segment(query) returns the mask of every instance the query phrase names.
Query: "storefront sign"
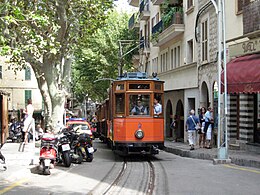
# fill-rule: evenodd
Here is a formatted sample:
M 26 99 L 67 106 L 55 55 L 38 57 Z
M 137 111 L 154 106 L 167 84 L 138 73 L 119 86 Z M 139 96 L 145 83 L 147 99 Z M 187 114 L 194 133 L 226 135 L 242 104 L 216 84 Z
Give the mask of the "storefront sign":
M 232 45 L 229 46 L 229 55 L 231 58 L 252 53 L 259 52 L 260 52 L 260 38 L 256 38 L 256 39 L 249 40 L 247 41 Z

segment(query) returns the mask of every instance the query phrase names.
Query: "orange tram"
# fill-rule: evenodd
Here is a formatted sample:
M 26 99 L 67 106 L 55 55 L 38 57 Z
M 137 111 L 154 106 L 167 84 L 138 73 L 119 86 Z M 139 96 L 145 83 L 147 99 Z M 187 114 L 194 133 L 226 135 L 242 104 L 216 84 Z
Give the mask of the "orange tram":
M 146 73 L 136 72 L 138 73 L 127 73 L 123 76 L 112 82 L 109 92 L 109 98 L 97 107 L 97 111 L 98 123 L 97 130 L 100 136 L 100 140 L 107 143 L 114 151 L 121 153 L 125 155 L 132 154 L 159 154 L 159 149 L 163 149 L 164 145 L 164 118 L 162 110 L 163 106 L 164 90 L 164 82 L 159 80 L 154 73 L 153 78 L 148 78 Z

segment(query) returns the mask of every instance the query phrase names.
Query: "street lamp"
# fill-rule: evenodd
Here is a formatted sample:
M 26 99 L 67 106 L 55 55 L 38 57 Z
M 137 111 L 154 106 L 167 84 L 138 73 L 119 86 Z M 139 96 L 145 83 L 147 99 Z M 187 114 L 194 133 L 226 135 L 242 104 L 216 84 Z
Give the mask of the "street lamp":
M 225 26 L 225 0 L 218 0 L 218 4 L 217 5 L 215 0 L 211 0 L 216 10 L 216 11 L 218 18 L 218 27 L 217 25 L 218 33 L 218 84 L 218 136 L 218 141 L 217 145 L 218 149 L 218 160 L 221 160 L 225 162 L 228 158 L 228 153 L 227 132 L 227 88 L 226 67 L 226 47 Z M 221 85 L 222 87 L 221 76 L 223 72 L 224 78 L 224 84 L 223 82 L 224 88 L 224 118 L 221 117 Z M 221 141 L 221 125 L 223 121 L 224 122 L 223 129 L 224 134 L 225 136 L 224 141 L 221 145 L 220 139 Z M 223 66 L 224 68 L 222 72 L 222 68 L 221 64 L 222 58 L 221 53 L 223 48 Z

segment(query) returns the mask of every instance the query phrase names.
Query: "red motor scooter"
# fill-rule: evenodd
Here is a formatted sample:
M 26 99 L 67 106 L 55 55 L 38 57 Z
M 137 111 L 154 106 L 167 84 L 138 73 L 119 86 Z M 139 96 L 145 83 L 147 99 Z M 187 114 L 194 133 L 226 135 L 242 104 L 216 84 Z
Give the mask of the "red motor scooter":
M 40 159 L 39 157 L 40 163 L 39 169 L 43 174 L 47 175 L 50 175 L 50 168 L 53 168 L 57 157 L 57 139 L 55 136 L 55 135 L 48 133 L 44 133 L 41 139 L 41 140 Z

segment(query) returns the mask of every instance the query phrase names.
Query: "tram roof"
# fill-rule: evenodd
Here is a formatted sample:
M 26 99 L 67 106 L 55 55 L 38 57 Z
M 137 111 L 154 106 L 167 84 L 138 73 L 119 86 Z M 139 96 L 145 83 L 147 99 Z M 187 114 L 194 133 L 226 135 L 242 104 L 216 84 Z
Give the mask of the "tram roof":
M 159 81 L 161 80 L 157 77 L 157 73 L 153 73 L 153 78 L 148 78 L 148 74 L 145 72 L 128 72 L 126 73 L 125 73 L 120 77 L 117 78 L 117 80 L 154 80 Z

